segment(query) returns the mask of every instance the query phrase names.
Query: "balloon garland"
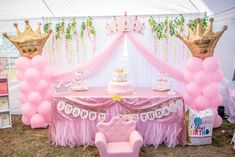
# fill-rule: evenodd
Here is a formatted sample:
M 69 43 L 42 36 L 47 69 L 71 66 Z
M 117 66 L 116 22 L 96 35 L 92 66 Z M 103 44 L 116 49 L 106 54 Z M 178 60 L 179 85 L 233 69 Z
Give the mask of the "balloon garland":
M 223 74 L 220 68 L 219 64 L 219 60 L 213 56 L 215 47 L 218 41 L 224 32 L 227 28 L 227 26 L 224 26 L 222 31 L 214 33 L 212 29 L 213 29 L 213 23 L 214 19 L 212 17 L 210 20 L 210 25 L 208 29 L 203 28 L 206 26 L 205 20 L 197 19 L 193 21 L 196 21 L 196 28 L 191 22 L 189 25 L 189 36 L 183 36 L 177 35 L 188 47 L 192 53 L 193 57 L 187 61 L 186 67 L 186 71 L 184 73 L 184 77 L 187 82 L 186 88 L 186 92 L 184 96 L 185 102 L 192 108 L 196 109 L 200 111 L 208 108 L 212 108 L 216 116 L 214 124 L 214 127 L 219 127 L 222 123 L 222 118 L 218 115 L 217 110 L 218 106 L 223 102 L 222 97 L 220 94 L 219 82 L 223 80 Z
M 13 43 L 20 52 L 22 57 L 18 58 L 15 63 L 16 69 L 17 69 L 16 74 L 17 79 L 20 81 L 20 93 L 19 95 L 21 104 L 22 122 L 26 125 L 31 125 L 32 128 L 42 128 L 46 127 L 49 123 L 51 111 L 51 104 L 52 90 L 50 89 L 50 85 L 52 70 L 48 62 L 47 57 L 38 55 L 42 53 L 42 49 L 51 32 L 49 29 L 49 25 L 47 25 L 43 28 L 47 31 L 43 34 L 41 33 L 40 24 L 39 25 L 35 32 L 31 28 L 28 21 L 25 21 L 26 25 L 23 33 L 18 29 L 17 24 L 15 24 L 17 35 L 15 36 L 8 36 L 5 32 L 4 36 Z

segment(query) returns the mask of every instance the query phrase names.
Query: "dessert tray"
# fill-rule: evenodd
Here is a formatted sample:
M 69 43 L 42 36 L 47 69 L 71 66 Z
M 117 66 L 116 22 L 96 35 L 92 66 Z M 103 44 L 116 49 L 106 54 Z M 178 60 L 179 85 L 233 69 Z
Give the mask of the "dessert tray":
M 88 87 L 82 87 L 74 86 L 70 88 L 74 91 L 87 91 L 88 89 Z
M 152 90 L 162 92 L 167 92 L 171 90 L 168 88 L 152 88 Z

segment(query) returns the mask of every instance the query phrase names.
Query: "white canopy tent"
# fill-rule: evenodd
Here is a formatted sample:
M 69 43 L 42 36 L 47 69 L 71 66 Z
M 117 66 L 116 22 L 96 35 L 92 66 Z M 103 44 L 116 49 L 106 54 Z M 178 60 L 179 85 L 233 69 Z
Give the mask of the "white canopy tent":
M 0 0 L 0 21 L 7 20 L 28 19 L 46 17 L 57 17 L 80 16 L 105 16 L 122 15 L 126 11 L 131 15 L 146 15 L 173 14 L 198 13 L 207 12 L 209 16 L 215 16 L 219 19 L 235 19 L 235 4 L 234 0 L 173 0 L 129 0 L 101 0 L 97 1 L 93 0 L 56 0 L 23 0 L 19 1 L 15 0 Z
M 235 0 L 163 0 L 112 0 L 66 0 L 0 0 L 0 32 L 14 32 L 15 30 L 12 23 L 22 21 L 26 19 L 30 20 L 32 25 L 43 19 L 55 19 L 65 17 L 82 17 L 86 16 L 99 17 L 105 17 L 110 16 L 110 18 L 115 15 L 123 15 L 125 11 L 130 15 L 148 16 L 152 15 L 157 16 L 170 16 L 178 14 L 183 14 L 188 16 L 192 16 L 204 14 L 206 12 L 208 16 L 215 18 L 215 30 L 221 30 L 223 25 L 228 25 L 228 29 L 219 41 L 215 50 L 215 54 L 220 60 L 222 69 L 225 75 L 225 79 L 224 83 L 228 82 L 232 80 L 235 64 L 235 47 L 234 49 L 235 42 L 234 38 L 235 34 Z M 13 93 L 12 96 L 11 101 L 16 101 Z M 13 111 L 18 111 L 18 107 L 14 107 Z M 16 88 L 15 87 L 13 81 L 11 89 Z M 0 54 L 5 53 L 0 51 Z M 24 28 L 22 24 L 21 28 Z

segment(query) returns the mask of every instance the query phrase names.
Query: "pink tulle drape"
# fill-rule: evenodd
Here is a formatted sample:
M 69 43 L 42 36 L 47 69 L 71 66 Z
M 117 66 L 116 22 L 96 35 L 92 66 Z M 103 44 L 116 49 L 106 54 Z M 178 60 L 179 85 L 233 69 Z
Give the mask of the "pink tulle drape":
M 148 61 L 156 68 L 167 73 L 173 77 L 177 80 L 182 82 L 186 82 L 185 81 L 183 73 L 169 65 L 156 58 L 150 50 L 149 50 L 142 44 L 130 33 L 125 33 L 121 33 L 110 45 L 101 52 L 100 52 L 98 56 L 93 59 L 92 59 L 86 63 L 74 68 L 73 69 L 62 73 L 54 74 L 52 78 L 53 81 L 65 79 L 71 79 L 73 76 L 75 72 L 82 71 L 85 73 L 84 76 L 86 78 L 92 75 L 97 72 L 98 68 L 99 69 L 115 54 L 116 50 L 120 45 L 124 38 L 124 35 L 127 34 L 128 37 L 133 44 Z
M 92 75 L 107 62 L 110 60 L 110 59 L 115 53 L 117 49 L 120 45 L 122 42 L 124 38 L 124 33 L 120 33 L 118 37 L 106 48 L 101 52 L 99 53 L 100 54 L 86 63 L 72 69 L 68 71 L 61 73 L 54 74 L 52 78 L 53 81 L 65 79 L 71 79 L 73 76 L 75 72 L 82 71 L 84 72 L 84 78 L 86 78 Z
M 161 71 L 163 71 L 167 73 L 173 77 L 177 80 L 181 82 L 185 82 L 183 73 L 169 65 L 156 58 L 154 55 L 154 53 L 149 50 L 134 37 L 131 33 L 127 33 L 127 36 L 133 44 L 147 60 L 156 68 Z

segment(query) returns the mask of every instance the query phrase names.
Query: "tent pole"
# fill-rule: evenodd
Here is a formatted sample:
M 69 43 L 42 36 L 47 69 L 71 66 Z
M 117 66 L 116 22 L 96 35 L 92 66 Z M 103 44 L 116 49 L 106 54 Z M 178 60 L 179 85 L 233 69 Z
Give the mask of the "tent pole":
M 46 0 L 42 0 L 45 5 L 49 11 L 52 15 L 54 18 L 55 16 L 51 9 L 45 1 Z
M 61 19 L 74 18 L 72 17 L 78 18 L 82 18 L 90 16 L 93 17 L 108 17 L 119 16 L 123 16 L 121 15 L 105 15 L 107 16 L 99 15 L 101 16 L 97 15 L 96 16 L 90 15 L 86 15 L 88 16 L 66 16 L 62 17 L 64 16 L 59 17 L 53 16 L 55 17 L 44 17 L 28 18 L 23 18 L 15 19 L 11 19 L 3 20 L 5 19 L 0 19 L 0 22 L 9 21 L 23 21 L 27 19 L 28 20 L 41 20 L 46 18 L 57 19 Z M 197 16 L 201 16 L 205 14 L 206 13 L 178 13 L 176 14 L 150 14 L 140 15 L 136 15 L 128 14 L 128 16 L 132 16 L 145 17 L 151 16 L 154 17 L 158 17 L 175 16 L 179 15 L 190 16 L 194 15 Z

